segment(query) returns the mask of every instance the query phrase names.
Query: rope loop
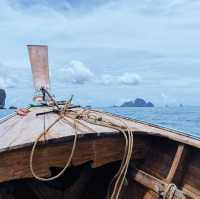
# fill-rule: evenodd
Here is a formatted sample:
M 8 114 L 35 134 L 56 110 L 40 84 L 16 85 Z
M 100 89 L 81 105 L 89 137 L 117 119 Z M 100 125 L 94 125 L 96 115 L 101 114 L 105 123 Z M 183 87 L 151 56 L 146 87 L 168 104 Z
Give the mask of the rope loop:
M 83 121 L 96 125 L 110 128 L 116 130 L 123 135 L 125 141 L 124 152 L 122 160 L 120 167 L 118 171 L 112 180 L 109 186 L 107 194 L 107 198 L 112 199 L 118 199 L 124 184 L 126 176 L 130 161 L 132 157 L 133 145 L 133 133 L 134 133 L 124 120 L 115 117 L 113 120 L 109 120 L 107 117 L 103 118 L 103 114 L 97 111 L 85 109 L 81 112 L 76 110 L 72 112 L 68 111 L 68 105 L 71 103 L 66 103 L 63 109 L 58 108 L 59 115 L 58 119 L 53 122 L 48 128 L 41 133 L 35 141 L 32 148 L 30 156 L 30 169 L 33 176 L 37 179 L 41 181 L 51 181 L 56 179 L 60 177 L 66 170 L 69 166 L 71 162 L 76 148 L 78 135 L 77 131 L 77 124 L 79 124 L 86 128 L 91 130 L 91 127 L 87 126 Z M 47 178 L 39 177 L 35 172 L 33 168 L 33 158 L 35 153 L 36 147 L 41 137 L 48 133 L 51 128 L 55 125 L 61 120 L 65 122 L 72 123 L 66 118 L 68 118 L 74 122 L 72 126 L 74 130 L 74 139 L 73 144 L 70 155 L 63 169 L 56 175 L 52 177 Z M 113 189 L 111 194 L 110 188 L 114 188 Z M 56 101 L 54 105 L 57 105 Z
M 32 148 L 30 156 L 30 169 L 32 174 L 37 180 L 44 181 L 50 181 L 54 180 L 58 178 L 66 171 L 70 164 L 74 154 L 77 143 L 78 133 L 77 134 L 77 129 L 76 120 L 74 120 L 74 132 L 75 134 L 72 149 L 69 157 L 63 169 L 56 175 L 52 177 L 48 178 L 39 177 L 35 172 L 33 166 L 33 158 L 35 153 L 36 147 L 41 137 L 45 135 L 49 130 L 63 118 L 63 115 L 62 115 L 48 127 L 47 130 L 43 131 L 38 137 L 34 143 L 33 147 Z

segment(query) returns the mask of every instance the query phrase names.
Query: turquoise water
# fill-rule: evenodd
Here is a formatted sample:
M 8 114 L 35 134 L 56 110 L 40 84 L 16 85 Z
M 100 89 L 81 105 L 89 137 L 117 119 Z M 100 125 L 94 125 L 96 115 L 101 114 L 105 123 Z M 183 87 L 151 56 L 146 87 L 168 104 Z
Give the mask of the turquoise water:
M 143 108 L 135 108 L 110 107 L 107 107 L 103 108 L 97 108 L 99 109 L 107 112 L 111 112 L 116 114 L 125 116 L 131 118 L 144 121 L 150 123 L 169 128 L 177 130 L 200 138 L 200 107 L 165 107 Z M 0 110 L 0 117 L 3 117 L 14 111 L 12 110 Z

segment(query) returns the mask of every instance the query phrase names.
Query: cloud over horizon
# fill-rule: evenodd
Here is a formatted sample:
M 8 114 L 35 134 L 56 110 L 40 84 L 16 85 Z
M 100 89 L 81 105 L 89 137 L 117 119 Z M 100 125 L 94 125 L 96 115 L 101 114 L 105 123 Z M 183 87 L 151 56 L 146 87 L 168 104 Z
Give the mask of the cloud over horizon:
M 94 75 L 89 68 L 87 68 L 82 62 L 75 60 L 71 60 L 73 61 L 70 61 L 67 68 L 62 68 L 62 72 L 64 72 L 63 79 L 64 77 L 64 81 L 75 84 L 84 84 L 89 81 L 94 77 Z
M 77 60 L 73 60 L 68 63 L 66 68 L 61 68 L 61 73 L 63 74 L 63 78 L 62 82 L 65 84 L 66 83 L 76 84 L 80 85 L 90 83 L 88 84 L 94 83 L 92 84 L 107 85 L 125 85 L 130 86 L 137 85 L 141 82 L 141 78 L 138 74 L 131 72 L 125 72 L 121 74 L 117 75 L 107 74 L 96 73 L 94 72 L 82 62 Z

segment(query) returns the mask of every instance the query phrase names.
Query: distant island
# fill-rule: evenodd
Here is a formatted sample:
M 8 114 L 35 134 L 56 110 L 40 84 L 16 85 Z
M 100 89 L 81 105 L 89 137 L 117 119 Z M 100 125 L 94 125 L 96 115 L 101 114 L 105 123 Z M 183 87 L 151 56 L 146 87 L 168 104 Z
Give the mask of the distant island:
M 5 90 L 0 88 L 0 109 L 5 109 L 6 93 L 6 91 Z M 10 106 L 9 109 L 17 109 L 17 107 L 15 106 Z
M 91 109 L 93 107 L 90 105 L 86 105 L 85 108 Z
M 3 109 L 5 105 L 6 93 L 4 89 L 0 89 L 0 109 Z
M 10 106 L 9 109 L 16 109 L 18 108 L 14 106 Z
M 153 103 L 149 101 L 150 102 L 146 102 L 144 99 L 140 98 L 136 98 L 134 102 L 132 101 L 128 101 L 123 103 L 120 107 L 154 107 L 154 104 Z

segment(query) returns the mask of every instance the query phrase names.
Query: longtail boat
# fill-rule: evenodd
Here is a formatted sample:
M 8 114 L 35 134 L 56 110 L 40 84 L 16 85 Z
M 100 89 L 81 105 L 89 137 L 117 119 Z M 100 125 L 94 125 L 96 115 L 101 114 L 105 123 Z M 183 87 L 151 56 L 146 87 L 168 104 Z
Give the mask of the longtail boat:
M 28 47 L 33 76 L 35 90 L 34 103 L 25 109 L 20 109 L 0 121 L 0 199 L 20 199 L 24 198 L 35 199 L 119 199 L 155 199 L 159 198 L 172 199 L 196 199 L 200 198 L 200 141 L 199 139 L 180 132 L 105 112 L 93 109 L 84 108 L 74 104 L 72 98 L 65 101 L 58 101 L 51 93 L 48 68 L 48 46 L 29 45 Z

